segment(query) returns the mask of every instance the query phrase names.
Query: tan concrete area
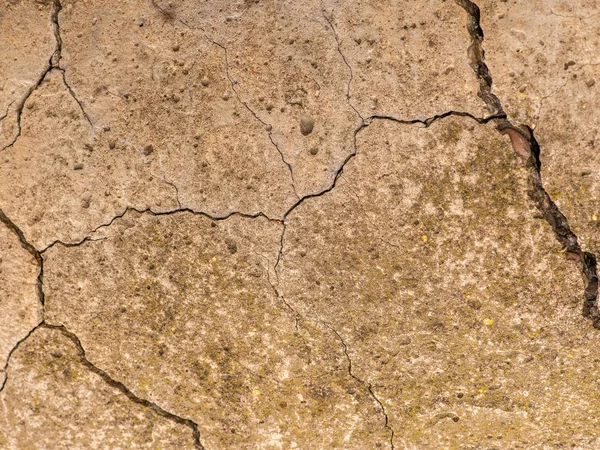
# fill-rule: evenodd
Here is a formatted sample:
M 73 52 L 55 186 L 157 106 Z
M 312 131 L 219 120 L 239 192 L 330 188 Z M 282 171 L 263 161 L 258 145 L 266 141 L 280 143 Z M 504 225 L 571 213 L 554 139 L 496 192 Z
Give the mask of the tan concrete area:
M 596 257 L 600 248 L 600 1 L 453 0 L 166 1 L 162 0 L 2 0 L 0 10 L 0 449 L 325 449 L 600 449 L 600 319 Z

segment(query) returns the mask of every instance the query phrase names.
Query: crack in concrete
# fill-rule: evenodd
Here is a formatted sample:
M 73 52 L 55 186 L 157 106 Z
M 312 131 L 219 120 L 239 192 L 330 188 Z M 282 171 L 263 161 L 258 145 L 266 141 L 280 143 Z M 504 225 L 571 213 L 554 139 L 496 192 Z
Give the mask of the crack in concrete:
M 372 384 L 355 375 L 352 370 L 352 360 L 349 354 L 347 345 L 341 335 L 328 322 L 321 322 L 334 333 L 341 344 L 348 363 L 348 372 L 351 377 L 366 387 L 370 395 L 373 399 L 380 407 L 385 420 L 384 426 L 390 432 L 390 446 L 391 450 L 394 450 L 394 431 L 389 424 L 389 418 L 385 407 L 381 401 L 372 390 Z
M 62 55 L 62 39 L 60 33 L 60 27 L 58 17 L 62 7 L 60 0 L 53 0 L 53 10 L 51 14 L 51 19 L 55 41 L 55 48 L 50 57 L 46 66 L 35 84 L 28 89 L 25 95 L 18 104 L 16 110 L 16 115 L 17 133 L 9 143 L 0 149 L 0 152 L 13 146 L 21 135 L 22 131 L 21 122 L 23 109 L 27 101 L 36 90 L 42 85 L 48 74 L 55 70 L 61 71 L 62 76 L 62 80 L 70 95 L 78 105 L 91 128 L 93 128 L 92 123 L 81 102 L 77 97 L 75 93 L 66 80 L 66 73 L 65 69 L 59 66 Z M 8 109 L 7 112 L 0 120 L 8 115 Z
M 283 153 L 273 138 L 272 131 L 272 125 L 262 120 L 248 104 L 242 100 L 236 86 L 238 82 L 234 80 L 230 73 L 229 66 L 228 51 L 225 46 L 207 37 L 210 42 L 222 49 L 224 53 L 225 67 L 226 75 L 230 83 L 232 90 L 234 93 L 238 102 L 243 105 L 252 116 L 267 130 L 270 141 L 274 145 L 280 156 L 283 163 L 286 165 L 290 175 L 291 181 L 292 189 L 297 198 L 300 198 L 296 190 L 293 169 L 291 165 L 286 159 Z
M 337 50 L 341 57 L 344 63 L 347 67 L 349 71 L 349 77 L 347 85 L 346 95 L 346 99 L 348 104 L 355 112 L 362 121 L 364 121 L 363 117 L 358 110 L 351 102 L 351 86 L 353 79 L 353 70 L 347 59 L 343 53 L 341 49 L 341 42 L 334 26 L 331 18 L 327 16 L 325 9 L 321 1 L 322 10 L 322 14 L 324 18 L 327 22 L 332 31 L 335 40 L 337 45 Z
M 129 213 L 148 214 L 155 216 L 164 216 L 182 213 L 188 213 L 205 217 L 214 221 L 223 221 L 235 216 L 254 219 L 262 217 L 272 222 L 283 223 L 278 219 L 273 219 L 262 212 L 252 213 L 245 213 L 234 211 L 228 213 L 220 216 L 215 216 L 205 212 L 191 209 L 186 207 L 165 211 L 154 211 L 149 207 L 144 209 L 140 209 L 133 207 L 126 207 L 122 212 L 114 216 L 107 222 L 99 225 L 95 228 L 89 234 L 78 241 L 70 242 L 66 242 L 59 240 L 55 240 L 38 252 L 42 255 L 56 245 L 61 245 L 65 247 L 76 247 L 90 241 L 95 241 L 93 234 L 103 228 L 109 227 L 117 220 L 122 218 Z
M 513 125 L 506 117 L 494 119 L 498 132 L 509 135 L 514 151 L 524 159 L 528 175 L 529 186 L 528 195 L 552 229 L 557 240 L 562 246 L 567 258 L 576 262 L 580 270 L 585 286 L 584 292 L 583 315 L 590 318 L 595 328 L 600 329 L 600 311 L 597 304 L 598 296 L 598 280 L 596 255 L 582 250 L 577 237 L 571 229 L 565 216 L 553 201 L 543 186 L 541 172 L 540 147 L 531 128 L 525 125 Z M 480 86 L 479 94 L 491 111 L 503 112 L 500 100 L 492 92 L 492 78 L 485 61 L 485 53 L 482 45 L 484 37 L 483 31 L 480 25 L 480 8 L 470 0 L 455 0 L 468 14 L 467 29 L 471 38 L 471 44 L 468 51 L 472 67 L 478 78 Z
M 37 286 L 38 298 L 42 307 L 42 313 L 45 303 L 45 297 L 43 289 L 43 259 L 41 253 L 32 244 L 28 242 L 20 228 L 0 209 L 0 221 L 17 236 L 20 244 L 25 250 L 33 256 L 38 266 Z
M 14 352 L 18 349 L 20 345 L 28 339 L 34 332 L 44 324 L 43 318 L 42 321 L 35 326 L 22 338 L 17 342 L 9 352 L 6 359 L 3 370 L 4 374 L 4 379 L 0 387 L 0 393 L 4 390 L 8 380 L 8 369 L 11 358 Z
M 53 330 L 57 330 L 74 343 L 78 351 L 82 363 L 91 371 L 102 378 L 105 383 L 117 389 L 121 392 L 132 402 L 151 409 L 159 415 L 174 422 L 191 428 L 194 440 L 194 444 L 197 449 L 206 450 L 201 442 L 198 424 L 192 420 L 177 415 L 167 411 L 155 403 L 140 397 L 131 391 L 127 386 L 111 377 L 108 373 L 99 368 L 87 359 L 86 353 L 79 338 L 63 325 L 56 325 L 43 323 L 41 327 Z
M 176 423 L 189 427 L 192 430 L 194 445 L 197 449 L 206 450 L 201 442 L 198 424 L 190 419 L 185 418 L 167 411 L 155 403 L 140 397 L 134 393 L 125 385 L 121 382 L 113 378 L 106 372 L 95 365 L 87 359 L 86 353 L 79 338 L 74 333 L 70 331 L 63 325 L 49 324 L 43 320 L 36 326 L 10 350 L 9 357 L 5 365 L 5 378 L 0 390 L 1 392 L 6 385 L 8 378 L 7 370 L 10 358 L 14 351 L 36 331 L 41 328 L 58 331 L 72 342 L 75 346 L 79 355 L 81 363 L 89 370 L 100 377 L 106 384 L 118 390 L 128 398 L 132 402 L 153 410 L 158 415 Z
M 70 95 L 78 105 L 84 117 L 89 125 L 91 129 L 93 129 L 93 125 L 90 118 L 84 108 L 82 104 L 71 87 L 68 83 L 66 79 L 66 71 L 64 68 L 56 67 L 54 69 L 61 71 L 63 83 L 67 89 Z
M 194 26 L 189 24 L 184 20 L 175 17 L 174 13 L 165 9 L 156 3 L 156 0 L 152 0 L 152 5 L 157 9 L 170 21 L 175 21 L 192 30 L 199 30 L 203 32 L 206 40 L 219 48 L 224 52 L 225 74 L 230 84 L 232 90 L 235 95 L 237 101 L 263 126 L 264 130 L 268 133 L 269 139 L 279 154 L 282 161 L 287 167 L 291 180 L 292 189 L 297 198 L 300 198 L 296 190 L 293 169 L 291 165 L 286 159 L 278 144 L 274 141 L 272 133 L 272 125 L 262 120 L 248 104 L 242 100 L 236 86 L 238 82 L 234 80 L 230 73 L 229 66 L 228 49 L 225 45 L 218 42 L 208 35 L 205 29 L 199 26 Z

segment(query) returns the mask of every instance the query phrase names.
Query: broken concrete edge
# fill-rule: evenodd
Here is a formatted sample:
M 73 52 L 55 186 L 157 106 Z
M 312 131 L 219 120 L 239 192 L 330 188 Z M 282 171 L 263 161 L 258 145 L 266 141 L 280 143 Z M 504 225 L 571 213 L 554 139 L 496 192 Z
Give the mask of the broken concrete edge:
M 542 181 L 541 172 L 540 147 L 535 137 L 532 129 L 525 125 L 514 125 L 508 120 L 498 97 L 492 93 L 492 77 L 485 62 L 485 54 L 483 47 L 484 34 L 480 24 L 480 9 L 472 0 L 454 0 L 468 13 L 467 29 L 471 38 L 471 43 L 468 52 L 472 67 L 479 81 L 480 86 L 479 95 L 491 111 L 501 114 L 505 117 L 493 119 L 498 131 L 509 136 L 514 151 L 525 160 L 525 166 L 528 172 L 529 189 L 528 195 L 552 229 L 567 258 L 576 262 L 580 270 L 585 286 L 584 292 L 583 315 L 590 318 L 595 328 L 600 329 L 600 311 L 598 307 L 598 290 L 597 257 L 592 253 L 583 251 L 574 232 L 570 228 L 568 220 L 551 198 L 545 189 Z
M 4 369 L 5 378 L 0 387 L 0 392 L 2 392 L 8 381 L 8 368 L 11 355 L 18 349 L 20 345 L 41 328 L 58 331 L 65 337 L 71 341 L 76 348 L 81 362 L 87 369 L 97 375 L 108 385 L 118 390 L 128 398 L 132 402 L 153 410 L 158 415 L 178 424 L 183 425 L 191 429 L 195 448 L 202 450 L 206 450 L 201 441 L 201 437 L 198 424 L 190 419 L 182 417 L 167 411 L 155 403 L 140 397 L 120 381 L 114 379 L 108 373 L 94 365 L 92 362 L 87 359 L 86 353 L 79 338 L 63 325 L 49 324 L 42 320 L 39 324 L 32 328 L 28 334 L 20 340 L 17 343 L 11 350 L 8 356 Z

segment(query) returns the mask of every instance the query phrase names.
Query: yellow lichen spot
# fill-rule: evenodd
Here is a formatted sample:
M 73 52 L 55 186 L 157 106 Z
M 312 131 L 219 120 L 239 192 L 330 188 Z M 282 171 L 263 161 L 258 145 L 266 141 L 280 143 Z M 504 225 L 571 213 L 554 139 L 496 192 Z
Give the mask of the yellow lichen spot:
M 598 219 L 598 216 L 595 214 L 592 215 L 592 220 L 595 221 L 599 220 Z
M 212 257 L 212 259 L 211 259 L 213 263 L 217 261 L 217 258 L 216 257 Z
M 485 318 L 483 321 L 483 322 L 486 326 L 490 326 L 493 325 L 494 322 L 493 319 L 489 318 Z
M 429 238 L 425 235 L 423 235 L 422 234 L 421 239 L 424 243 L 427 243 L 428 239 Z

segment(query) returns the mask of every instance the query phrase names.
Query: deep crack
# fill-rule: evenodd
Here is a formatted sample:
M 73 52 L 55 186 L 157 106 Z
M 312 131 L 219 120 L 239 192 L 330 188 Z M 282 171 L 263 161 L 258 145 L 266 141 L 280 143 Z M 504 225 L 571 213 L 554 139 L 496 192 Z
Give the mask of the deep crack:
M 580 270 L 585 286 L 584 292 L 583 315 L 591 318 L 594 327 L 600 329 L 600 313 L 597 302 L 598 292 L 597 259 L 594 254 L 582 250 L 578 242 L 578 238 L 571 229 L 565 216 L 551 198 L 543 186 L 541 172 L 540 147 L 535 137 L 532 129 L 525 125 L 514 126 L 504 114 L 503 118 L 493 119 L 499 132 L 509 136 L 514 151 L 524 159 L 528 175 L 529 190 L 528 195 L 552 229 L 557 240 L 565 250 L 567 258 L 576 262 Z M 480 8 L 470 0 L 455 0 L 468 14 L 467 28 L 471 38 L 471 44 L 468 53 L 471 61 L 471 65 L 479 81 L 479 95 L 493 113 L 504 113 L 500 100 L 492 92 L 492 78 L 485 61 L 485 53 L 482 46 L 484 35 L 480 23 Z
M 43 259 L 41 253 L 32 244 L 28 242 L 20 228 L 0 209 L 0 221 L 17 236 L 21 246 L 34 257 L 38 266 L 37 287 L 38 298 L 43 309 L 45 302 L 45 297 L 43 289 Z

